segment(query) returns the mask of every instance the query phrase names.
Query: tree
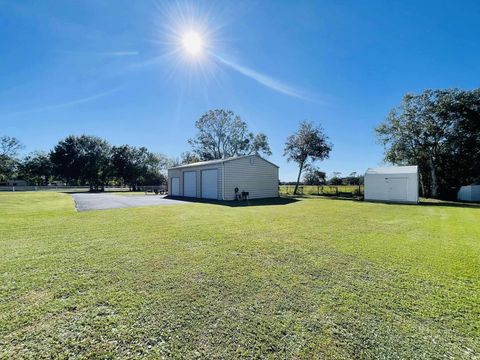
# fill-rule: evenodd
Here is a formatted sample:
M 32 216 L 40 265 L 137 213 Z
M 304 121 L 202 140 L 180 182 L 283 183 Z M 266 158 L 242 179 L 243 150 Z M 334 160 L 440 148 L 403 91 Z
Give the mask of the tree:
M 435 198 L 453 191 L 452 187 L 457 187 L 480 178 L 478 163 L 480 159 L 480 89 L 470 91 L 454 90 L 427 90 L 419 95 L 406 94 L 399 107 L 392 110 L 383 123 L 375 129 L 380 143 L 385 146 L 385 160 L 390 163 L 400 165 L 419 165 L 420 183 L 423 195 Z
M 303 171 L 306 166 L 318 160 L 323 160 L 328 158 L 331 150 L 332 150 L 332 144 L 328 142 L 328 138 L 324 133 L 322 127 L 316 127 L 310 122 L 304 121 L 300 123 L 297 132 L 287 138 L 283 156 L 287 156 L 287 161 L 293 161 L 297 163 L 299 167 L 299 170 L 297 180 L 293 194 L 297 194 L 298 186 Z
M 169 160 L 165 155 L 149 152 L 147 151 L 142 170 L 145 172 L 141 175 L 140 185 L 163 185 L 167 184 L 167 180 L 166 176 L 163 172 L 168 166 Z
M 306 170 L 304 177 L 304 183 L 307 185 L 322 185 L 326 183 L 326 173 L 314 167 L 310 167 L 310 168 Z
M 250 146 L 248 150 L 249 155 L 250 154 L 254 154 L 258 155 L 262 153 L 266 155 L 267 156 L 271 156 L 272 154 L 270 147 L 268 143 L 268 138 L 265 133 L 260 133 L 256 134 L 250 133 L 249 136 L 249 142 Z
M 181 154 L 181 158 L 179 164 L 180 165 L 185 165 L 201 161 L 200 157 L 196 154 L 192 152 L 186 151 L 188 152 L 184 152 Z
M 23 147 L 20 141 L 16 138 L 8 136 L 0 136 L 0 181 L 6 181 L 15 174 L 16 168 L 18 164 L 18 158 L 17 160 L 18 153 Z
M 15 157 L 18 155 L 19 150 L 20 150 L 24 147 L 18 139 L 14 137 L 6 136 L 1 136 L 0 139 L 0 156 L 4 156 Z
M 357 175 L 357 172 L 351 172 L 350 175 L 342 179 L 344 185 L 361 185 L 363 182 L 363 176 L 361 176 Z
M 66 179 L 67 183 L 73 182 L 90 185 L 91 190 L 96 189 L 103 188 L 107 181 L 109 176 L 109 160 L 111 147 L 106 141 L 98 137 L 85 135 L 79 136 L 71 135 L 58 143 L 49 155 L 54 167 L 56 174 Z
M 124 184 L 129 186 L 135 192 L 139 185 L 160 185 L 166 183 L 166 177 L 162 172 L 166 167 L 168 163 L 168 159 L 163 155 L 151 153 L 144 147 L 138 148 L 127 145 L 121 145 L 123 146 L 113 147 L 110 162 L 111 172 L 116 177 Z
M 219 109 L 210 110 L 204 114 L 196 121 L 195 126 L 198 131 L 197 135 L 188 141 L 191 146 L 194 153 L 202 160 L 206 160 L 221 159 L 235 156 L 251 154 L 259 154 L 272 155 L 268 143 L 267 135 L 261 133 L 256 135 L 248 131 L 248 126 L 242 119 L 231 111 Z
M 37 185 L 47 185 L 50 179 L 53 174 L 53 165 L 48 154 L 44 152 L 33 152 L 25 157 L 19 166 L 19 176 L 30 183 Z
M 142 173 L 142 159 L 146 150 L 146 148 L 137 149 L 128 145 L 121 145 L 123 146 L 113 147 L 110 161 L 112 174 L 119 180 L 121 181 L 122 185 L 128 185 L 135 192 L 138 184 L 138 180 Z
M 343 185 L 343 180 L 341 176 L 342 175 L 341 172 L 333 172 L 332 175 L 332 177 L 328 180 L 328 184 L 331 185 Z

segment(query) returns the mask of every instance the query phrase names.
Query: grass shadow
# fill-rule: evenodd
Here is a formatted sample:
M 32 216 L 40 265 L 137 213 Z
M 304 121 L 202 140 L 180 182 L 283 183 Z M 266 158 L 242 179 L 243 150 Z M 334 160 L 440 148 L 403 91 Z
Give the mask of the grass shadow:
M 322 199 L 333 200 L 352 201 L 363 201 L 363 197 L 361 196 L 347 196 L 325 195 L 307 194 L 305 195 L 300 194 L 296 195 L 281 195 L 287 198 L 300 199 Z
M 235 200 L 230 201 L 214 200 L 184 197 L 166 196 L 165 199 L 179 200 L 187 202 L 198 203 L 202 203 L 233 207 L 261 206 L 268 206 L 287 205 L 299 201 L 298 199 L 286 197 L 269 198 L 261 199 L 256 199 L 235 201 Z
M 383 201 L 365 201 L 371 203 L 379 203 L 389 205 L 414 205 L 427 206 L 450 207 L 463 208 L 480 209 L 480 203 L 475 203 L 452 201 L 429 199 L 423 199 L 418 203 L 402 203 Z M 352 197 L 324 195 L 286 195 L 286 197 L 297 199 L 305 199 L 312 198 L 332 200 L 349 201 L 363 202 L 364 201 L 363 197 Z
M 430 199 L 426 199 L 428 200 L 421 200 L 418 205 L 425 206 L 429 206 L 446 207 L 467 208 L 480 209 L 480 204 L 478 203 L 457 202 L 451 201 L 445 201 Z

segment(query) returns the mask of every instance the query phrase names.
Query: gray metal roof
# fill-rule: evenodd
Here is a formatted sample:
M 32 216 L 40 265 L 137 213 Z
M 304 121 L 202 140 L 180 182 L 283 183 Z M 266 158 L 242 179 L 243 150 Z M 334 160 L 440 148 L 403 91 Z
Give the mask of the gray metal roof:
M 387 167 L 371 168 L 367 169 L 366 174 L 400 174 L 417 173 L 418 171 L 418 166 L 393 166 L 391 167 Z
M 172 167 L 167 170 L 176 169 L 177 169 L 193 167 L 209 165 L 219 164 L 244 158 L 253 157 L 257 157 L 265 161 L 278 168 L 279 166 L 265 159 L 258 155 L 254 154 L 250 155 L 240 156 L 238 156 L 222 159 L 211 160 L 207 161 L 203 161 L 189 164 Z

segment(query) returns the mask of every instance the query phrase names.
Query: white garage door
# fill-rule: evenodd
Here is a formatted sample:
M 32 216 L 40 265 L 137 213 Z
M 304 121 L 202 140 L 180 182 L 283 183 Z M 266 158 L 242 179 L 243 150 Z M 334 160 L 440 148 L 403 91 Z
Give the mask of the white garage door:
M 201 174 L 202 194 L 202 198 L 209 199 L 218 199 L 218 172 L 215 168 L 215 170 L 203 170 Z
M 184 172 L 183 174 L 183 178 L 184 182 L 183 185 L 184 189 L 183 196 L 188 197 L 196 197 L 196 172 L 194 171 L 190 171 L 188 172 Z
M 180 185 L 179 178 L 177 177 L 175 177 L 171 179 L 171 187 L 170 194 L 173 196 L 179 196 L 180 194 Z
M 389 178 L 388 180 L 389 192 L 389 200 L 396 201 L 406 201 L 407 199 L 407 178 Z

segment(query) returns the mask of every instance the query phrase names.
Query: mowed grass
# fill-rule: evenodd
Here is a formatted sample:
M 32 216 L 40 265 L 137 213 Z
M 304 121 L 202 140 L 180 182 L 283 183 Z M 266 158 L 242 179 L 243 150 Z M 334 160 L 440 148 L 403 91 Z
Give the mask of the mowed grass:
M 480 351 L 480 208 L 433 205 L 410 206 L 381 204 L 318 198 L 308 198 L 291 201 L 251 203 L 251 207 L 196 203 L 176 206 L 136 208 L 76 213 L 70 195 L 55 193 L 7 193 L 0 196 L 0 358 L 280 358 L 399 358 L 447 358 L 478 359 Z

